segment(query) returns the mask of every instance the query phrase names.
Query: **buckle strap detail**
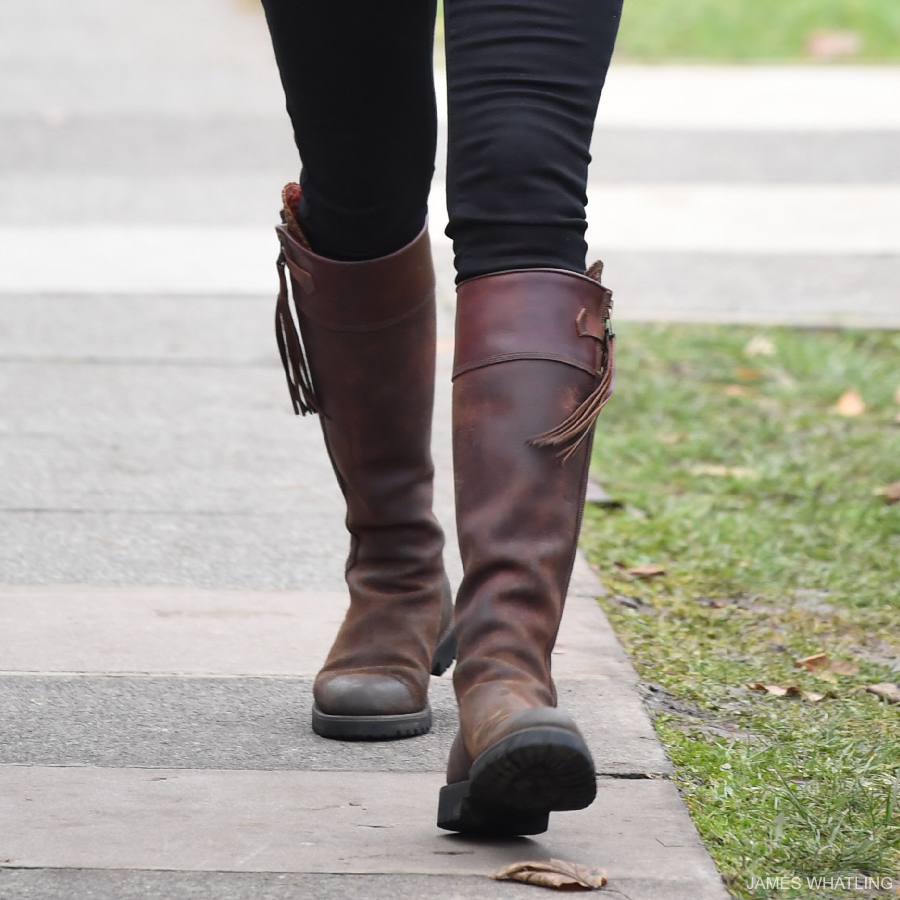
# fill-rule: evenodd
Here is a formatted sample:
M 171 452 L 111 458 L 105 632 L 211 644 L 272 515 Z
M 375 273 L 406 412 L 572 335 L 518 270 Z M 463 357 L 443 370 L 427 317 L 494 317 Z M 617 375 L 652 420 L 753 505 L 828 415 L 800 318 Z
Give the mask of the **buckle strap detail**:
M 584 337 L 591 337 L 601 341 L 606 340 L 606 325 L 604 320 L 599 319 L 591 313 L 586 308 L 582 308 L 576 317 L 576 324 L 579 336 Z
M 532 269 L 500 272 L 462 282 L 458 287 L 454 378 L 481 366 L 514 359 L 546 359 L 564 363 L 596 375 L 600 359 L 598 341 L 580 337 L 577 318 L 582 310 L 588 310 L 595 316 L 603 314 L 605 292 L 596 282 L 579 273 L 555 269 Z
M 557 455 L 563 463 L 573 455 L 592 432 L 596 419 L 613 394 L 615 370 L 615 335 L 611 324 L 612 293 L 604 287 L 604 298 L 601 311 L 604 317 L 602 322 L 584 307 L 576 318 L 579 336 L 593 338 L 600 342 L 600 360 L 597 373 L 598 381 L 596 386 L 583 402 L 558 426 L 531 439 L 528 443 L 536 447 L 552 447 L 559 448 Z M 586 273 L 599 283 L 603 267 L 603 263 L 598 261 Z

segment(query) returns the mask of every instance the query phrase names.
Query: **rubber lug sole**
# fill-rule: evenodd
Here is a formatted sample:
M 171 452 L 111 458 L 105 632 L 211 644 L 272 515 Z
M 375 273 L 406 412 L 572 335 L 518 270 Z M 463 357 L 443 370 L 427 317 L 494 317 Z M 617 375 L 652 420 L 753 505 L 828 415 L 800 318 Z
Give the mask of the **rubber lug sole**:
M 417 736 L 427 733 L 432 725 L 432 713 L 429 704 L 422 711 L 408 714 L 363 716 L 333 715 L 322 713 L 314 704 L 312 712 L 312 727 L 314 732 L 321 737 L 349 741 L 372 741 L 398 739 Z
M 521 730 L 505 737 L 480 755 L 472 764 L 469 780 L 444 786 L 440 793 L 437 826 L 445 830 L 507 836 L 540 834 L 547 830 L 550 812 L 580 809 L 589 806 L 596 796 L 596 776 L 590 752 L 580 735 L 561 728 L 537 727 Z

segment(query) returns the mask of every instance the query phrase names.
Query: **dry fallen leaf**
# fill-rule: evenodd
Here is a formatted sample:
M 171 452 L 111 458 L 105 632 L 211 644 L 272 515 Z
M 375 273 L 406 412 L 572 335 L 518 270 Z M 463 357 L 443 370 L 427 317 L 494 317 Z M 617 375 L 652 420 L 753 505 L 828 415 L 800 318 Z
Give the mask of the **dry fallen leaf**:
M 700 464 L 690 467 L 689 472 L 693 475 L 703 475 L 721 477 L 727 477 L 746 478 L 751 479 L 759 477 L 759 473 L 755 470 L 747 467 L 738 466 L 732 467 L 716 464 Z
M 846 417 L 852 417 L 861 415 L 865 412 L 866 408 L 865 402 L 857 390 L 848 390 L 842 394 L 833 408 L 833 412 Z
M 646 578 L 666 575 L 666 569 L 661 566 L 653 564 L 646 564 L 627 569 L 627 573 L 635 577 L 642 578 Z
M 657 566 L 650 562 L 643 566 L 633 566 L 625 571 L 637 578 L 653 578 L 658 575 L 666 575 L 666 570 L 661 566 Z
M 858 32 L 849 30 L 816 30 L 808 34 L 806 38 L 806 49 L 810 56 L 820 59 L 831 59 L 842 57 L 856 56 L 862 49 L 864 43 L 862 37 Z
M 896 482 L 889 485 L 877 489 L 874 493 L 878 496 L 884 497 L 886 502 L 890 504 L 900 502 L 900 482 Z
M 865 690 L 876 695 L 885 700 L 892 703 L 900 703 L 900 686 L 893 683 L 879 683 L 866 686 Z
M 822 652 L 794 661 L 794 668 L 803 668 L 812 673 L 819 678 L 837 684 L 837 680 L 833 675 L 853 675 L 859 673 L 859 666 L 850 661 L 841 659 L 831 661 L 827 653 Z
M 802 691 L 795 685 L 784 686 L 773 684 L 768 685 L 757 682 L 747 683 L 746 686 L 753 690 L 763 691 L 774 696 L 782 697 L 787 696 L 791 697 L 802 696 L 806 701 L 816 703 L 826 698 L 836 696 L 833 692 L 822 693 L 813 691 Z
M 555 859 L 547 861 L 524 861 L 507 865 L 491 876 L 494 880 L 505 880 L 516 881 L 559 890 L 598 890 L 607 883 L 607 878 L 604 870 Z
M 843 675 L 856 675 L 859 671 L 859 666 L 847 660 L 838 659 L 831 662 L 828 667 L 828 672 Z
M 814 670 L 828 665 L 829 661 L 828 654 L 822 652 L 794 661 L 794 668 L 804 668 L 808 671 L 814 671 Z
M 727 396 L 736 397 L 749 397 L 753 396 L 753 392 L 750 390 L 738 384 L 729 384 L 724 387 L 723 391 Z
M 696 602 L 700 605 L 716 609 L 722 609 L 729 605 L 726 601 L 716 598 L 696 598 Z
M 800 689 L 794 685 L 790 685 L 786 687 L 775 684 L 764 684 L 757 682 L 747 683 L 747 687 L 753 690 L 763 691 L 776 696 L 795 696 L 801 694 Z
M 703 464 L 690 467 L 690 474 L 697 475 L 709 475 L 725 477 L 731 472 L 728 467 L 723 465 L 707 464 Z
M 749 357 L 764 356 L 773 356 L 775 353 L 775 347 L 773 342 L 768 338 L 761 335 L 757 335 L 752 338 L 744 348 L 745 355 Z
M 738 379 L 745 381 L 760 380 L 763 376 L 763 371 L 758 368 L 743 366 L 737 368 L 735 374 Z

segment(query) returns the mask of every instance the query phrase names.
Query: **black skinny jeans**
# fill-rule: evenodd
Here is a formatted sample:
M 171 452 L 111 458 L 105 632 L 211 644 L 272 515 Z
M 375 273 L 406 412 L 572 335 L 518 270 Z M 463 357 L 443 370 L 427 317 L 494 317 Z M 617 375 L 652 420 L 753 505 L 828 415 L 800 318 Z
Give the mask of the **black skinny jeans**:
M 545 267 L 585 271 L 586 181 L 593 122 L 615 39 L 623 0 L 444 0 L 449 114 L 447 193 L 449 220 L 447 235 L 453 239 L 458 281 L 507 269 Z M 415 237 L 425 222 L 436 147 L 436 110 L 432 70 L 435 0 L 263 0 L 302 165 L 303 198 L 297 217 L 314 251 L 341 260 L 375 258 L 399 249 Z

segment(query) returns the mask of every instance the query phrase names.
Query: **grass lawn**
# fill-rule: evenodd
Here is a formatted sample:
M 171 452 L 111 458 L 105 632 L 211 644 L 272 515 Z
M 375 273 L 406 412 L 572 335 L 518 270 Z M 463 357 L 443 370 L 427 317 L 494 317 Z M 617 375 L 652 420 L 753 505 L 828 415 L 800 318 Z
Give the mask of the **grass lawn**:
M 900 61 L 900 2 L 896 0 L 692 0 L 688 3 L 671 0 L 625 0 L 617 53 L 617 59 L 654 62 L 674 60 L 733 62 L 738 61 L 798 61 L 815 58 L 808 43 L 816 32 L 849 32 L 850 47 L 844 48 L 848 62 Z M 820 45 L 820 52 L 827 58 L 827 46 Z M 852 48 L 854 34 L 859 48 Z
M 602 603 L 647 687 L 647 698 L 695 822 L 734 894 L 742 898 L 882 897 L 894 894 L 808 887 L 806 877 L 893 876 L 900 887 L 900 707 L 863 690 L 869 684 L 900 681 L 900 505 L 874 492 L 900 478 L 900 333 L 620 324 L 620 365 L 616 397 L 599 419 L 593 473 L 624 508 L 587 508 L 582 544 L 611 591 Z M 795 668 L 794 661 L 823 651 L 838 670 Z M 753 878 L 802 878 L 801 890 L 761 888 Z M 642 578 L 627 572 L 638 565 L 664 566 L 666 574 Z M 802 692 L 782 697 L 746 687 L 755 682 Z
M 692 0 L 688 3 L 677 0 L 624 0 L 623 18 L 616 50 L 616 60 L 620 62 L 665 62 L 669 61 L 752 62 L 844 61 L 852 63 L 900 62 L 900 0 Z M 442 40 L 442 3 L 438 2 L 438 42 Z

